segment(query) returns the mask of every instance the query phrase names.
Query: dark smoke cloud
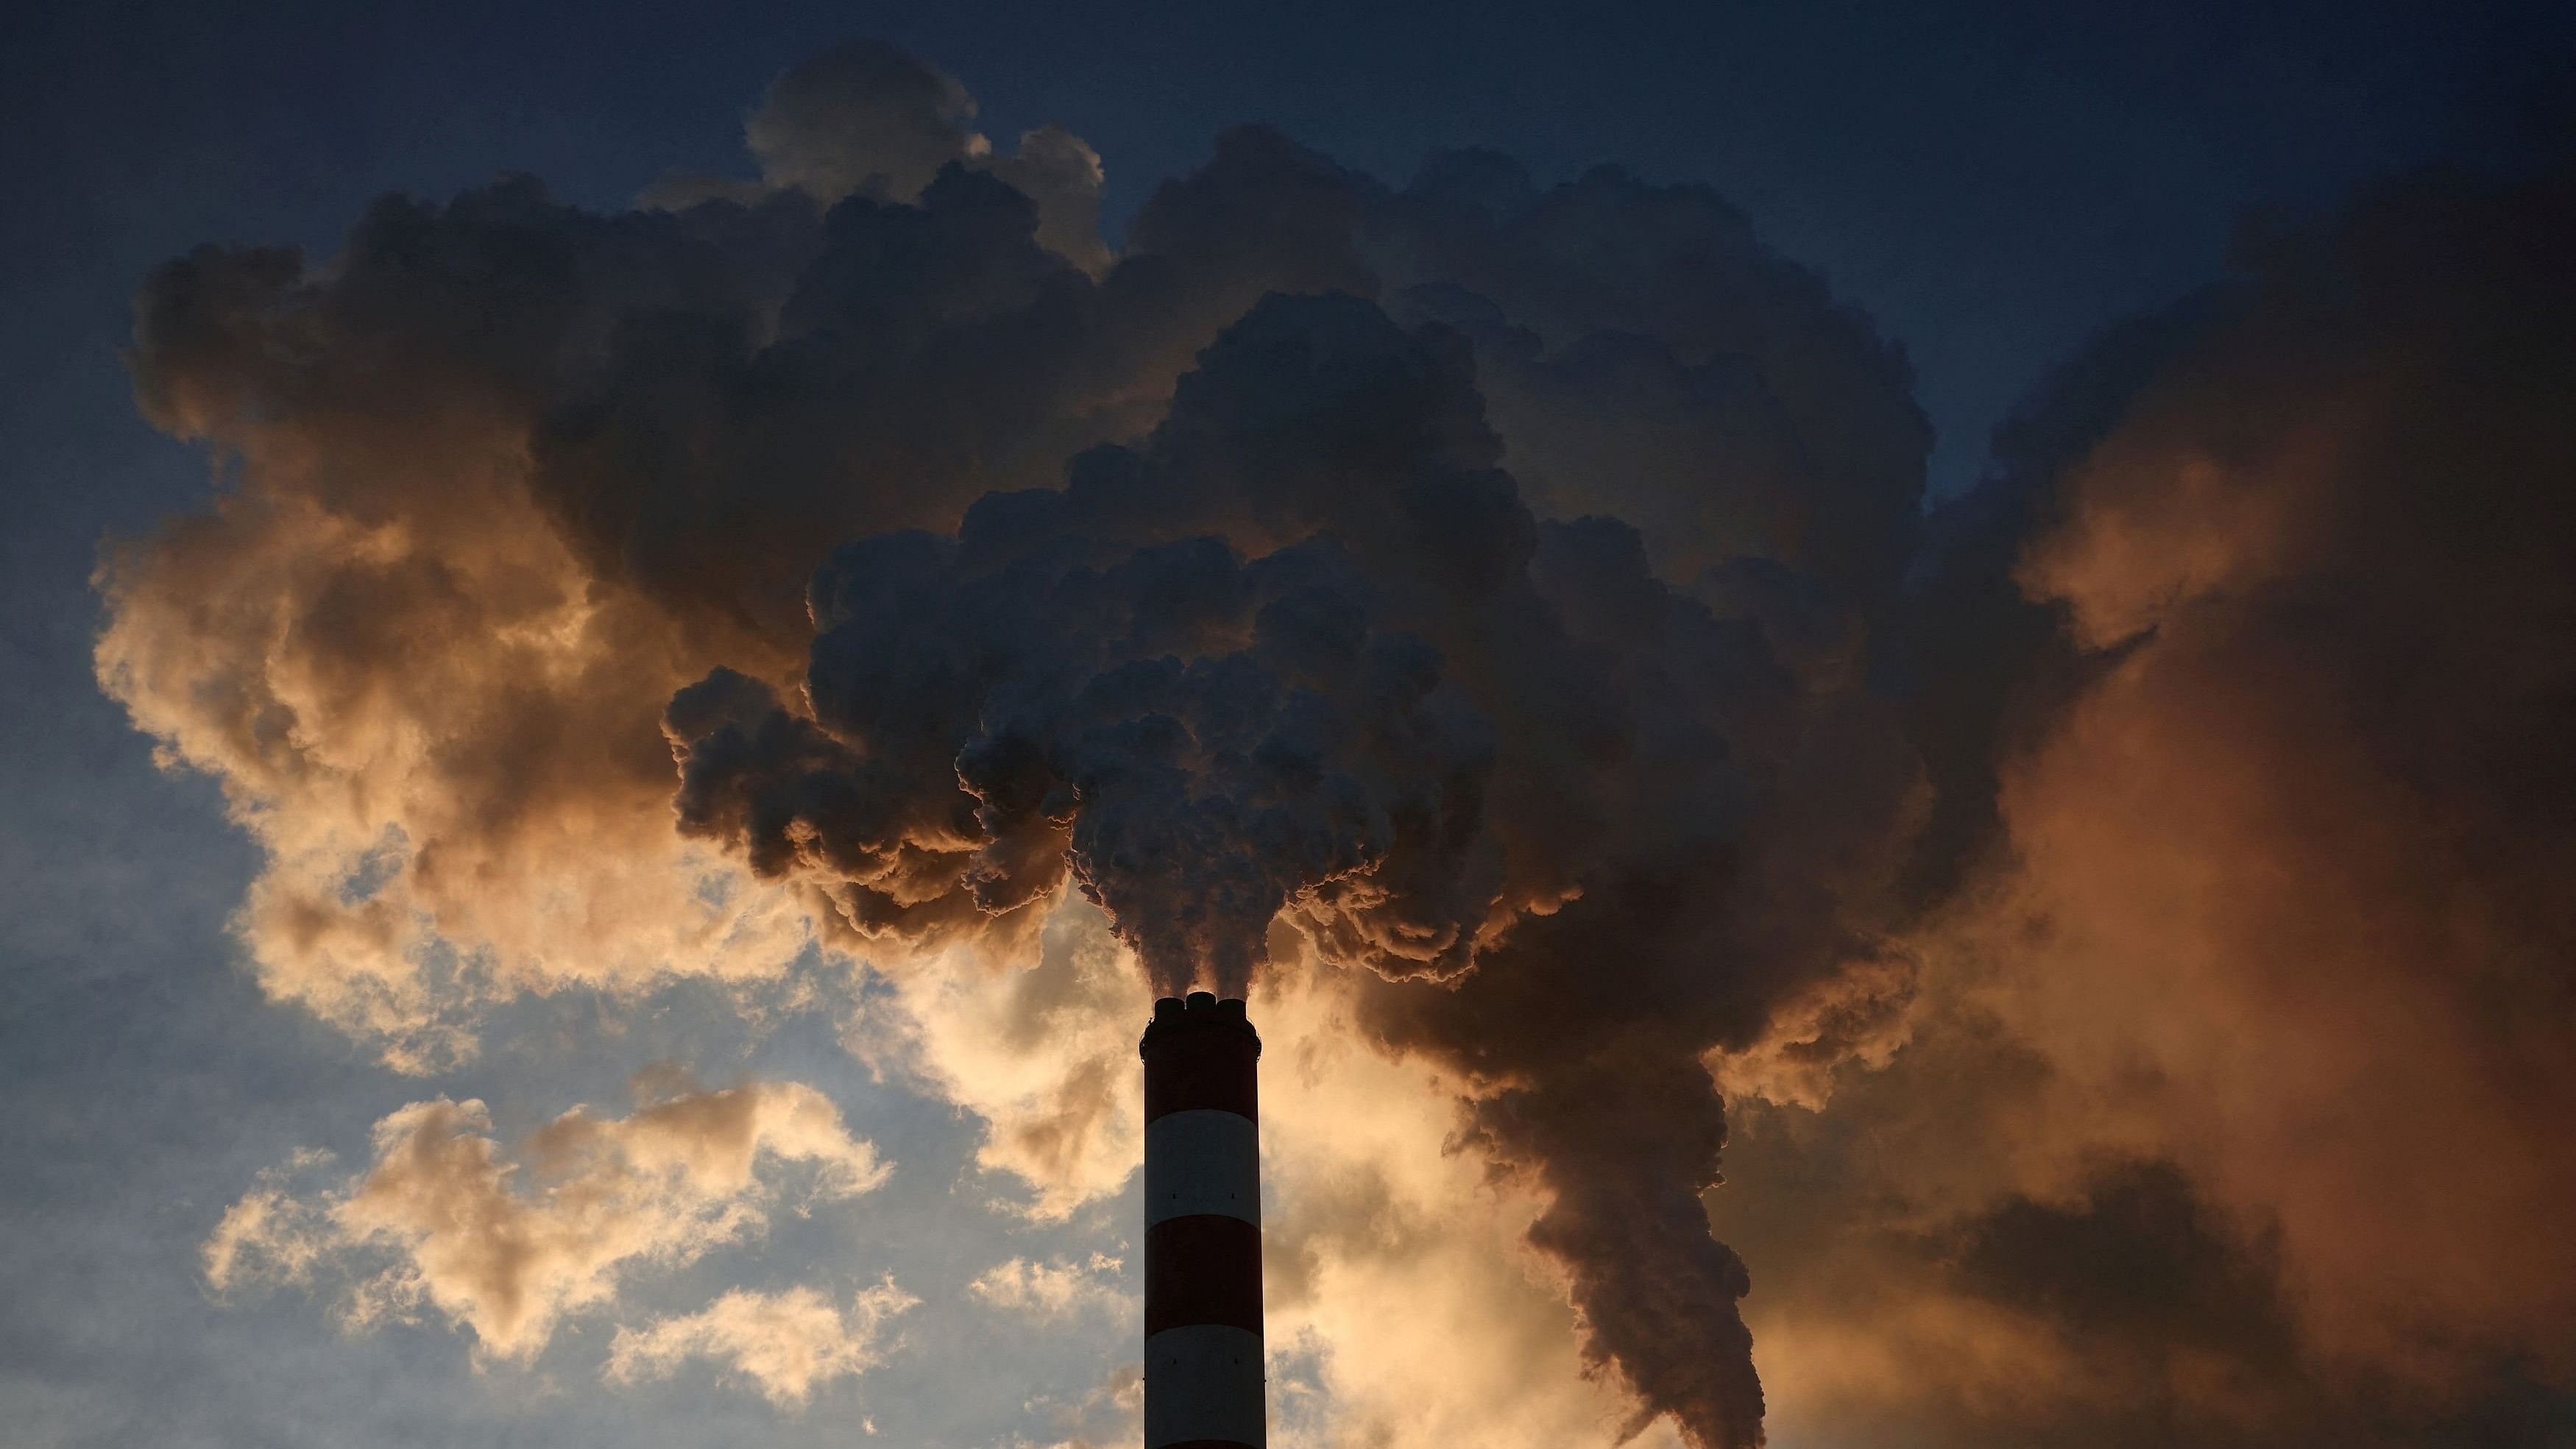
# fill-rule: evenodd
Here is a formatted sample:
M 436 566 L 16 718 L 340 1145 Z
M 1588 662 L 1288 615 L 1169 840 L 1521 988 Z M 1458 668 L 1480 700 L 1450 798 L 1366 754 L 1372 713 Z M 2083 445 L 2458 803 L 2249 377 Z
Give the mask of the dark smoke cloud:
M 1920 803 L 1910 755 L 1860 688 L 1869 622 L 1905 558 L 1927 438 L 1902 362 L 1715 198 L 1599 172 L 1541 197 L 1499 157 L 1445 157 L 1396 195 L 1260 130 L 1227 136 L 1208 170 L 1157 195 L 1066 346 L 1068 376 L 1104 377 L 1103 358 L 1172 357 L 1128 311 L 1143 297 L 1207 318 L 1251 310 L 1200 356 L 1143 445 L 1083 453 L 1059 490 L 989 494 L 948 534 L 889 534 L 840 549 L 811 585 L 815 640 L 800 701 L 727 670 L 680 694 L 666 722 L 683 757 L 682 829 L 745 847 L 756 870 L 816 882 L 859 935 L 933 941 L 1047 897 L 1067 870 L 1137 949 L 1158 989 L 1248 989 L 1283 909 L 1325 960 L 1452 985 L 1436 999 L 1385 998 L 1380 1035 L 1450 1061 L 1496 1090 L 1476 1129 L 1498 1162 L 1530 1172 L 1557 1203 L 1533 1240 L 1568 1266 L 1595 1354 L 1704 1444 L 1755 1442 L 1761 1404 L 1735 1302 L 1747 1278 L 1698 1213 L 1724 1127 L 1701 1054 L 1754 1042 L 1781 996 L 1878 956 L 1887 857 Z M 1546 476 L 1542 519 L 1500 465 L 1525 458 Z M 1645 1142 L 1619 1130 L 1644 1108 Z
M 1554 1198 L 1532 1241 L 1567 1264 L 1597 1355 L 1705 1444 L 1758 1439 L 1761 1401 L 1734 1302 L 1747 1288 L 1743 1266 L 1710 1238 L 1695 1195 L 1714 1179 L 1724 1123 L 1701 1053 L 1756 1036 L 1775 997 L 1870 949 L 1854 932 L 1880 883 L 1829 865 L 1837 853 L 1879 859 L 1907 817 L 1914 772 L 1891 724 L 1862 699 L 1812 696 L 1751 613 L 1725 613 L 1655 577 L 1636 530 L 1614 520 L 1540 521 L 1520 501 L 1480 411 L 1466 346 L 1443 328 L 1409 335 L 1368 302 L 1332 296 L 1265 300 L 1205 353 L 1144 446 L 1085 453 L 1062 490 L 987 495 L 953 537 L 896 533 L 842 548 L 816 577 L 806 716 L 748 677 L 720 672 L 675 699 L 668 724 L 683 753 L 682 828 L 741 842 L 761 870 L 819 874 L 861 932 L 934 933 L 1050 894 L 1067 868 L 1138 952 L 1158 991 L 1253 989 L 1272 920 L 1285 910 L 1322 958 L 1403 984 L 1376 1001 L 1378 1030 L 1492 1085 L 1476 1130 L 1498 1162 L 1530 1171 Z
M 492 992 L 693 969 L 756 975 L 776 933 L 644 935 L 630 965 L 600 965 L 612 933 L 549 913 L 567 871 L 649 883 L 632 842 L 670 833 L 665 729 L 681 757 L 680 830 L 824 902 L 832 930 L 894 950 L 971 938 L 1016 953 L 1067 878 L 1105 907 L 1159 989 L 1254 983 L 1283 912 L 1318 959 L 1374 973 L 1370 1034 L 1448 1065 L 1469 1089 L 1476 1141 L 1555 1203 L 1532 1238 L 1567 1271 L 1593 1354 L 1702 1445 L 1758 1443 L 1761 1404 L 1736 1306 L 1746 1276 L 1698 1214 L 1725 1129 L 1702 1055 L 1759 1041 L 1776 1002 L 1831 994 L 1857 962 L 1884 993 L 1888 846 L 1920 813 L 1916 767 L 1865 679 L 1870 636 L 1908 550 L 1928 437 L 1903 360 L 1713 195 L 1601 171 L 1543 191 L 1503 157 L 1452 154 L 1394 190 L 1256 127 L 1222 136 L 1207 167 L 1156 192 L 1113 260 L 1090 233 L 1098 161 L 1055 128 L 996 156 L 957 83 L 880 45 L 856 44 L 782 76 L 746 127 L 759 179 L 670 177 L 633 213 L 579 212 L 515 180 L 446 203 L 380 202 L 328 267 L 280 251 L 202 251 L 157 273 L 140 305 L 137 384 L 156 422 L 242 458 L 243 491 L 211 524 L 133 547 L 112 568 L 103 678 L 187 758 L 226 777 L 275 861 L 245 930 L 271 989 L 397 1041 L 406 1062 L 461 1051 L 455 989 Z M 275 625 L 215 624 L 185 597 L 212 585 Z
M 2569 1036 L 2570 605 L 2568 185 L 2419 179 L 2252 253 L 2245 278 L 2113 333 L 2004 433 L 1988 486 L 1921 521 L 1925 425 L 1904 358 L 1713 194 L 1602 170 L 1544 189 L 1503 156 L 1455 152 L 1393 188 L 1253 127 L 1148 201 L 1115 257 L 1096 237 L 1099 158 L 1058 127 L 996 153 L 960 84 L 881 45 L 853 44 L 783 76 L 746 125 L 758 177 L 669 177 L 632 212 L 585 213 L 514 179 L 444 202 L 380 201 L 326 264 L 274 249 L 202 250 L 155 273 L 138 304 L 136 387 L 148 416 L 237 464 L 237 488 L 108 560 L 101 679 L 179 759 L 217 774 L 271 858 L 240 925 L 265 984 L 422 1065 L 468 1048 L 474 1007 L 516 990 L 778 973 L 804 942 L 774 903 L 818 900 L 825 931 L 888 965 L 953 942 L 1025 957 L 1044 904 L 1078 888 L 1100 904 L 1160 990 L 1338 968 L 1360 1035 L 1459 1084 L 1463 1146 L 1541 1199 L 1530 1241 L 1562 1270 L 1590 1360 L 1704 1447 L 1760 1443 L 1763 1396 L 1739 1299 L 1782 1333 L 1773 1380 L 1828 1387 L 1859 1432 L 1961 1442 L 2299 1442 L 2284 1425 L 2363 1426 L 2351 1373 L 2395 1374 L 2430 1398 L 2389 1422 L 2468 1424 L 2500 1358 L 2541 1386 L 2566 1383 Z M 1730 1126 L 1720 1078 L 1768 1133 L 1812 1107 L 1846 1159 L 1778 1189 L 1739 1185 L 1774 1315 L 1702 1211 Z M 731 896 L 688 875 L 711 859 L 788 888 Z M 1841 1361 L 1910 1366 L 1884 1384 L 1817 1377 Z
M 2312 226 L 2248 236 L 2241 278 L 2110 333 L 1999 439 L 1997 475 L 1932 521 L 1933 550 L 1916 582 L 1914 732 L 1945 795 L 1914 884 L 1959 887 L 1921 936 L 1954 993 L 2039 1076 L 2017 1088 L 1984 1071 L 1944 1080 L 1925 1025 L 1915 1091 L 1960 1102 L 2021 1159 L 1996 1174 L 2013 1185 L 1961 1248 L 1971 1290 L 2097 1342 L 2127 1342 L 2153 1373 L 2062 1407 L 2061 1424 L 2165 1395 L 2168 1442 L 2530 1443 L 2565 1434 L 2576 1355 L 2565 1222 L 2576 1201 L 2563 1125 L 2576 1108 L 2576 923 L 2564 884 L 2576 859 L 2576 786 L 2564 744 L 2576 722 L 2576 595 L 2563 562 L 2576 548 L 2576 294 L 2555 258 L 2576 242 L 2576 193 L 2564 168 L 2519 181 L 2437 172 L 2385 182 Z M 2149 1164 L 2107 1182 L 2068 1168 L 2107 1153 Z M 1960 1415 L 1962 1442 L 2012 1431 L 1992 1407 Z M 2162 1262 L 2160 1288 L 2122 1293 L 2121 1261 Z M 2186 1218 L 2211 1245 L 2173 1255 Z

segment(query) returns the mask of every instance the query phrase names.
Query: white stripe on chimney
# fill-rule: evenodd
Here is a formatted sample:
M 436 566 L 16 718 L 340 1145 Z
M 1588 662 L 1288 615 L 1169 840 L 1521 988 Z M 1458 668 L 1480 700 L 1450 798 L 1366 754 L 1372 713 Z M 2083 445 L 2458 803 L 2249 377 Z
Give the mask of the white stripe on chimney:
M 1148 1124 L 1145 1154 L 1145 1215 L 1147 1228 L 1172 1218 L 1196 1214 L 1217 1214 L 1259 1226 L 1258 1134 L 1255 1122 L 1237 1113 L 1212 1108 L 1170 1112 Z

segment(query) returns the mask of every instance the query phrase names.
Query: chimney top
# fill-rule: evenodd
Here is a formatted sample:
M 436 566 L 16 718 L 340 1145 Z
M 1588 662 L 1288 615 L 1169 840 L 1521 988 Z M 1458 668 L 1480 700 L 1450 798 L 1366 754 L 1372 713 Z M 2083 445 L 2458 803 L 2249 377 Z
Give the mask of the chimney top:
M 1162 997 L 1155 1002 L 1153 1017 L 1140 1042 L 1140 1056 L 1159 1040 L 1183 1032 L 1224 1031 L 1251 1039 L 1257 1055 L 1261 1043 L 1248 1019 L 1246 1002 L 1240 998 L 1218 999 L 1212 992 L 1193 992 L 1186 998 Z

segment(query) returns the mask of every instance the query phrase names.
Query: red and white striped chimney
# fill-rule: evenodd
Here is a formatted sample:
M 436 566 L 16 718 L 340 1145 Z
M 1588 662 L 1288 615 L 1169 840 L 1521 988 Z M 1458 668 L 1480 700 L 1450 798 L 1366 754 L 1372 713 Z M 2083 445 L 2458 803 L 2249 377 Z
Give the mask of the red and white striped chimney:
M 1260 1040 L 1247 1019 L 1244 1001 L 1201 993 L 1158 1000 L 1140 1046 L 1146 1076 L 1144 1449 L 1262 1449 L 1266 1440 L 1256 1087 Z

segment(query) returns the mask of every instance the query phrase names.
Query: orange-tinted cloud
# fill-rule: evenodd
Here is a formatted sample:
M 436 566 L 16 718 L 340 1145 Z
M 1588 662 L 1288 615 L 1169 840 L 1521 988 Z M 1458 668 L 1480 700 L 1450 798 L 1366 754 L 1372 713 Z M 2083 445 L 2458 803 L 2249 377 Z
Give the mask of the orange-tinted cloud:
M 1992 853 L 1914 940 L 1953 1032 L 1984 1032 L 1989 1068 L 1961 1067 L 1918 1039 L 1890 1070 L 1958 1108 L 1947 1129 L 1977 1143 L 1964 1165 L 1916 1168 L 1912 1232 L 1944 1211 L 1988 1223 L 1984 1267 L 2028 1282 L 2017 1305 L 2062 1335 L 2113 1310 L 2085 1305 L 2119 1263 L 2041 1255 L 2058 1226 L 2137 1242 L 2152 1214 L 2113 1234 L 2105 1162 L 2156 1163 L 2156 1188 L 2248 1285 L 2235 1309 L 2193 1304 L 2180 1281 L 2147 1290 L 2165 1393 L 2197 1406 L 2193 1434 L 2214 1444 L 2330 1433 L 2349 1443 L 2425 1434 L 2514 1380 L 2564 1388 L 2576 1373 L 2575 1159 L 2564 1148 L 2576 1104 L 2576 780 L 2564 745 L 2576 720 L 2576 516 L 2565 483 L 2576 470 L 2576 294 L 2553 259 L 2576 243 L 2576 209 L 2564 174 L 2511 184 L 2435 175 L 2394 183 L 2252 257 L 2250 278 L 2178 314 L 2126 378 L 2093 437 L 2043 478 L 2015 575 L 2035 611 L 2054 611 L 2065 642 L 2032 655 L 2014 729 L 1988 740 L 2000 763 Z M 2095 1402 L 2138 1401 L 2138 1391 L 2085 1382 L 2101 1358 L 2018 1376 Z M 1827 1116 L 1896 1110 L 1838 1098 Z
M 2576 696 L 2576 507 L 2565 487 L 2576 460 L 2576 295 L 2549 257 L 2576 241 L 2565 179 L 2508 188 L 2431 180 L 2375 198 L 2327 235 L 2286 243 L 2241 317 L 2172 368 L 2066 486 L 2067 522 L 2034 544 L 2023 575 L 2035 596 L 2064 601 L 2080 640 L 2127 651 L 2005 781 L 2001 809 L 2022 863 L 2010 904 L 2047 935 L 2003 988 L 2006 1014 L 2080 1080 L 2133 1083 L 2132 1106 L 2214 1193 L 2278 1219 L 2285 1270 L 2307 1332 L 2324 1349 L 2438 1381 L 2481 1352 L 2530 1353 L 2554 1372 L 2576 1371 L 2575 1158 L 2561 1149 L 2576 1106 L 2576 780 L 2565 749 Z
M 640 1328 L 620 1328 L 603 1371 L 611 1381 L 627 1382 L 671 1376 L 687 1359 L 713 1358 L 754 1383 L 773 1404 L 785 1409 L 801 1408 L 821 1385 L 833 1379 L 862 1373 L 879 1363 L 887 1350 L 887 1320 L 920 1303 L 889 1280 L 859 1292 L 845 1311 L 808 1286 L 772 1293 L 731 1290 L 697 1313 L 662 1318 Z
M 621 1118 L 601 1118 L 577 1107 L 531 1134 L 519 1161 L 503 1155 L 482 1102 L 436 1099 L 407 1105 L 375 1125 L 373 1164 L 340 1185 L 300 1196 L 274 1178 L 233 1204 L 204 1247 L 207 1278 L 218 1293 L 265 1279 L 312 1284 L 325 1269 L 348 1270 L 342 1318 L 354 1328 L 428 1311 L 473 1334 L 477 1353 L 524 1362 L 542 1350 L 566 1315 L 602 1310 L 633 1273 L 673 1267 L 760 1231 L 780 1189 L 774 1167 L 801 1166 L 820 1198 L 848 1198 L 874 1190 L 890 1171 L 868 1143 L 850 1136 L 833 1104 L 800 1083 L 767 1083 L 666 1097 Z M 704 1333 L 675 1329 L 665 1336 L 669 1345 L 698 1344 Z M 700 1327 L 745 1326 L 760 1315 L 729 1314 Z M 756 1374 L 775 1394 L 782 1369 Z M 682 1349 L 675 1347 L 642 1354 L 656 1361 Z

